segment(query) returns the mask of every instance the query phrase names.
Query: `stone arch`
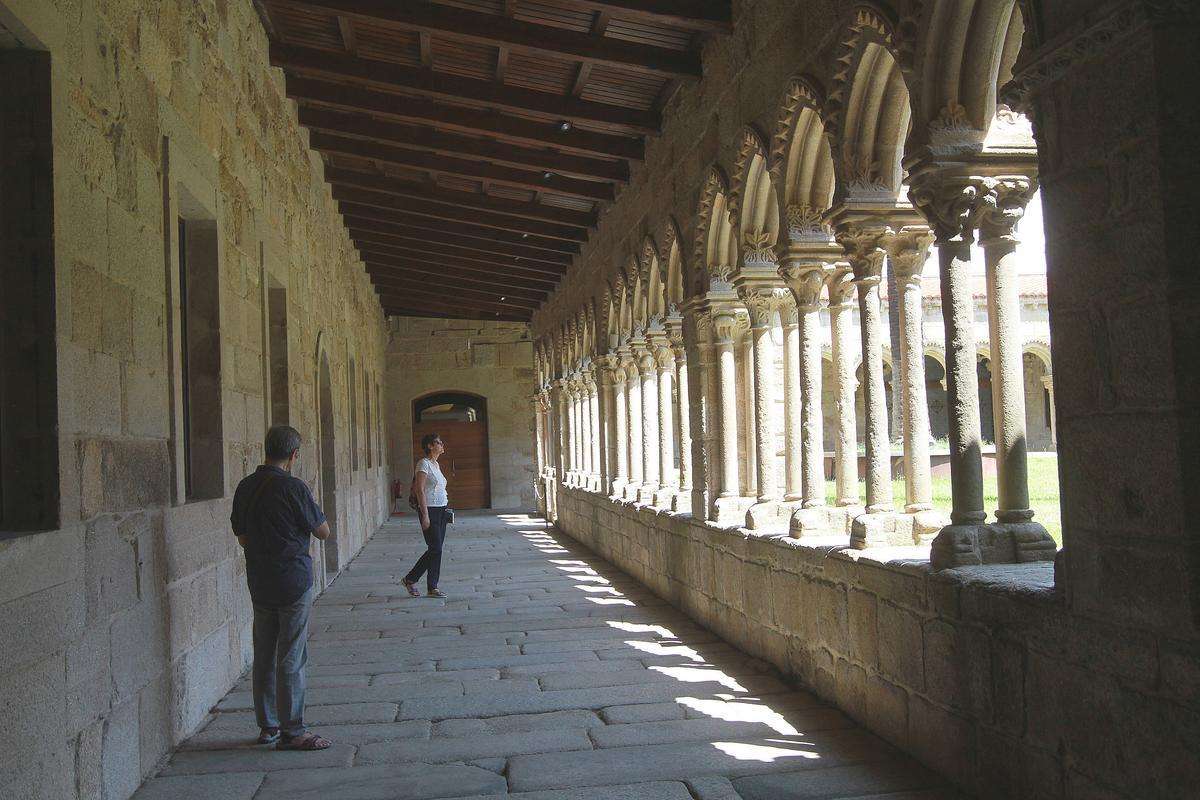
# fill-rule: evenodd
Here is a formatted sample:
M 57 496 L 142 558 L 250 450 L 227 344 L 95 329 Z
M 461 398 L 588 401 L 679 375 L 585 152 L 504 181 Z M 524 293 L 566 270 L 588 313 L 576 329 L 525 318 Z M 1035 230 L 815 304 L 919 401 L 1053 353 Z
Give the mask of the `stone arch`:
M 824 117 L 822 93 L 813 79 L 802 76 L 791 79 L 782 101 L 771 156 L 771 167 L 791 239 L 810 238 L 815 234 L 829 235 L 822 223 L 823 214 L 831 208 L 837 181 L 837 173 Z
M 647 296 L 647 283 L 648 273 L 643 273 L 642 268 L 636 258 L 630 257 L 627 269 L 628 278 L 627 289 L 630 296 L 630 304 L 634 329 L 640 327 L 644 330 L 649 318 Z
M 648 318 L 665 318 L 667 306 L 664 277 L 661 270 L 661 264 L 655 243 L 649 236 L 643 240 L 639 262 L 639 272 L 645 276 L 645 284 Z
M 727 282 L 731 280 L 738 256 L 733 224 L 729 213 L 728 196 L 728 181 L 718 167 L 714 166 L 708 172 L 698 205 L 694 257 L 692 295 L 706 293 L 712 281 Z
M 585 357 L 595 357 L 598 353 L 598 343 L 599 337 L 597 329 L 597 319 L 595 306 L 595 302 L 590 299 L 585 302 L 583 310 L 585 319 L 585 340 L 584 353 Z
M 741 245 L 750 253 L 765 253 L 772 250 L 778 242 L 781 215 L 777 192 L 769 170 L 769 148 L 765 137 L 751 125 L 742 129 L 739 153 L 735 166 L 733 183 L 730 193 L 730 212 L 737 225 Z
M 319 480 L 320 502 L 330 527 L 330 535 L 324 542 L 314 539 L 310 547 L 314 563 L 319 565 L 320 585 L 326 585 L 331 575 L 336 575 L 340 568 L 339 553 L 339 527 L 338 507 L 336 415 L 334 401 L 333 376 L 329 353 L 329 336 L 322 331 L 318 334 L 316 354 Z
M 1048 343 L 1040 340 L 1032 340 L 1024 343 L 1023 348 L 1023 354 L 1031 354 L 1040 360 L 1047 374 L 1052 374 L 1052 361 L 1051 352 Z
M 1026 445 L 1030 452 L 1044 452 L 1056 449 L 1054 425 L 1052 385 L 1053 377 L 1049 347 L 1042 341 L 1035 340 L 1025 342 L 1022 349 L 1022 378 L 1025 397 L 1026 429 Z
M 921 92 L 917 102 L 917 123 L 913 130 L 914 145 L 928 144 L 938 153 L 980 150 L 989 136 L 1003 140 L 999 144 L 1032 146 L 1032 130 L 1027 120 L 998 103 L 999 88 L 1011 81 L 1025 31 L 1024 15 L 1016 0 L 930 0 L 926 6 L 925 41 L 919 66 Z
M 664 276 L 664 287 L 668 311 L 672 312 L 678 309 L 685 297 L 683 279 L 685 269 L 679 244 L 680 236 L 678 227 L 673 218 L 669 218 L 664 224 L 659 239 L 660 245 L 659 256 Z
M 895 24 L 889 12 L 872 3 L 859 2 L 853 5 L 836 61 L 840 66 L 833 80 L 827 104 L 827 124 L 832 130 L 835 142 L 833 154 L 840 176 L 836 193 L 838 201 L 848 194 L 898 196 L 903 190 L 902 161 L 912 116 L 909 88 L 902 70 L 896 45 Z

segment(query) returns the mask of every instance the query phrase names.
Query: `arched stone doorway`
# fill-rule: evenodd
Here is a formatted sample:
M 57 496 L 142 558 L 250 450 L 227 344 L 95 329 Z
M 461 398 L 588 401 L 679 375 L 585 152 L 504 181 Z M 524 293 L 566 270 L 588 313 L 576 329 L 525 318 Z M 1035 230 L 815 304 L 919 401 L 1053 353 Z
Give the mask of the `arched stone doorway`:
M 330 527 L 331 534 L 324 543 L 324 553 L 323 564 L 326 578 L 337 574 L 340 568 L 339 548 L 336 467 L 336 440 L 332 385 L 328 354 L 322 351 L 319 356 L 318 399 L 320 450 L 320 482 L 321 504 Z
M 445 443 L 445 452 L 439 463 L 447 479 L 451 505 L 458 509 L 488 508 L 491 504 L 490 489 L 490 468 L 488 442 L 487 401 L 483 396 L 462 392 L 439 392 L 416 399 L 413 404 L 413 457 L 414 463 L 424 455 L 421 445 L 422 438 L 429 433 L 437 433 Z

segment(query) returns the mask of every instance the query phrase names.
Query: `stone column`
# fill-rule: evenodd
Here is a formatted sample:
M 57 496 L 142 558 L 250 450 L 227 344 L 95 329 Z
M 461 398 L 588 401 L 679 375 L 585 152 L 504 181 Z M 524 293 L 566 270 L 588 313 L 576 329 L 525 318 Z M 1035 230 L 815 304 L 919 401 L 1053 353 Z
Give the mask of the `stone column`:
M 597 414 L 595 418 L 597 451 L 598 479 L 597 491 L 608 494 L 612 478 L 612 437 L 613 377 L 608 355 L 598 358 L 596 370 L 598 378 Z
M 674 355 L 668 339 L 664 337 L 659 343 L 655 353 L 659 394 L 658 418 L 659 422 L 659 457 L 661 490 L 655 500 L 655 504 L 669 509 L 672 504 L 672 499 L 677 487 L 677 473 L 674 468 L 674 443 L 676 439 L 674 419 L 675 365 Z
M 723 309 L 715 311 L 713 320 L 717 366 L 717 388 L 718 404 L 716 424 L 720 446 L 720 498 L 739 498 L 737 410 L 736 387 L 736 363 L 734 351 L 734 332 L 736 324 L 736 316 L 733 309 Z
M 581 371 L 577 382 L 578 400 L 578 415 L 577 422 L 580 432 L 579 440 L 580 446 L 579 461 L 580 485 L 585 488 L 589 487 L 592 469 L 591 458 L 591 433 L 589 421 L 591 410 L 589 383 L 586 371 Z
M 825 525 L 825 494 L 821 338 L 819 311 L 821 291 L 827 276 L 826 264 L 821 260 L 788 255 L 780 271 L 792 292 L 798 316 L 798 381 L 801 396 L 798 400 L 800 419 L 801 488 L 802 508 L 793 513 L 791 527 L 792 536 L 819 532 Z M 795 413 L 789 402 L 789 416 Z M 810 513 L 804 513 L 804 509 L 815 509 Z
M 1050 432 L 1052 445 L 1057 450 L 1057 430 L 1053 375 L 1047 374 L 1041 377 L 1041 381 L 1048 395 L 1050 414 Z
M 691 508 L 692 479 L 690 407 L 688 394 L 689 384 L 689 373 L 686 352 L 682 338 L 678 337 L 672 340 L 672 347 L 676 376 L 676 392 L 679 422 L 677 430 L 676 447 L 679 455 L 678 489 L 671 509 L 678 511 L 685 511 Z
M 884 242 L 900 296 L 897 304 L 899 315 L 899 352 L 893 362 L 899 366 L 894 403 L 900 408 L 904 450 L 904 467 L 906 494 L 905 512 L 916 514 L 931 511 L 933 507 L 929 442 L 930 434 L 925 383 L 921 275 L 935 234 L 926 226 L 912 226 L 885 237 Z M 914 518 L 914 535 L 934 533 L 942 527 L 942 522 L 938 517 L 925 514 Z
M 560 378 L 555 381 L 555 392 L 557 396 L 556 411 L 557 426 L 559 434 L 558 463 L 558 470 L 559 480 L 565 484 L 569 483 L 571 451 L 570 408 L 570 401 L 567 380 Z
M 947 381 L 952 488 L 951 524 L 942 529 L 931 545 L 931 564 L 937 569 L 974 564 L 1053 559 L 1057 548 L 1041 526 L 1030 522 L 999 526 L 985 525 L 979 415 L 974 324 L 974 303 L 970 286 L 972 233 L 980 217 L 989 217 L 989 238 L 996 238 L 996 224 L 1003 226 L 1012 199 L 999 200 L 1009 190 L 996 188 L 1005 181 L 963 172 L 960 164 L 944 169 L 934 165 L 912 165 L 910 198 L 931 223 L 935 231 L 940 260 L 943 315 L 946 329 Z M 1014 389 L 1023 397 L 1019 343 Z M 1002 261 L 1008 255 L 1000 245 L 991 258 Z M 993 343 L 993 370 L 998 373 L 997 354 Z M 1009 266 L 1000 264 L 1000 274 Z M 1024 425 L 1023 408 L 1019 425 Z
M 719 452 L 717 436 L 716 362 L 713 317 L 703 305 L 689 310 L 685 324 L 690 326 L 695 338 L 696 365 L 689 372 L 690 381 L 685 385 L 689 391 L 692 441 L 692 463 L 694 474 L 690 477 L 692 488 L 691 507 L 693 515 L 706 520 L 715 519 L 715 502 L 719 492 Z
M 757 503 L 747 513 L 747 526 L 757 530 L 778 523 L 779 505 L 782 498 L 778 490 L 776 476 L 776 444 L 774 387 L 776 376 L 774 370 L 774 347 L 771 337 L 771 325 L 777 307 L 784 301 L 791 302 L 787 289 L 773 287 L 753 286 L 741 288 L 740 294 L 750 314 L 751 351 L 753 371 L 752 416 L 754 423 L 754 470 L 756 479 Z
M 992 367 L 994 426 L 996 445 L 998 496 L 997 521 L 1003 523 L 1030 523 L 1034 515 L 1029 500 L 1024 379 L 1020 328 L 1020 305 L 1017 270 L 1018 265 L 1016 228 L 1035 189 L 1034 181 L 1024 176 L 1006 176 L 991 180 L 979 210 L 980 244 L 984 251 L 985 259 Z
M 610 481 L 608 488 L 612 496 L 620 496 L 628 479 L 627 467 L 628 459 L 628 441 L 626 401 L 626 375 L 620 355 L 609 355 L 609 363 L 613 379 L 613 399 L 607 419 L 611 437 L 611 451 L 612 465 L 609 471 Z
M 855 394 L 856 382 L 852 359 L 852 309 L 851 298 L 855 291 L 852 269 L 846 261 L 834 264 L 826 279 L 828 289 L 831 326 L 831 350 L 833 373 L 835 384 L 835 412 L 837 429 L 835 441 L 835 468 L 836 502 L 839 507 L 850 508 L 859 506 L 857 438 L 856 433 Z
M 594 491 L 598 491 L 607 484 L 603 479 L 604 469 L 604 463 L 601 457 L 601 432 L 600 423 L 601 415 L 600 392 L 600 384 L 603 379 L 601 369 L 593 365 L 589 387 L 590 391 L 591 411 L 589 421 L 591 432 L 592 450 L 591 454 L 592 466 L 592 482 L 591 487 Z
M 879 246 L 880 238 L 889 230 L 881 225 L 867 227 L 850 227 L 839 232 L 838 239 L 847 250 L 854 273 L 854 282 L 858 291 L 862 345 L 866 456 L 866 513 L 871 514 L 893 511 L 890 461 L 890 446 L 883 366 L 881 311 L 879 287 L 882 275 L 884 252 Z
M 626 405 L 628 441 L 628 470 L 629 480 L 623 496 L 628 500 L 635 500 L 643 481 L 643 463 L 640 449 L 642 445 L 642 394 L 641 377 L 635 353 L 631 345 L 623 360 L 628 377 Z
M 659 462 L 659 431 L 657 377 L 657 365 L 651 347 L 647 346 L 640 351 L 638 364 L 641 377 L 642 418 L 641 422 L 642 432 L 641 453 L 643 468 L 643 485 L 638 497 L 640 502 L 653 503 L 655 493 L 660 485 Z
M 581 422 L 582 416 L 582 400 L 581 385 L 577 373 L 572 379 L 570 385 L 572 402 L 571 408 L 572 470 L 572 485 L 576 487 L 582 485 L 582 477 L 584 470 L 583 458 L 584 448 L 584 434 Z
M 800 351 L 799 312 L 795 302 L 781 304 L 779 311 L 783 330 L 784 407 L 785 474 L 784 501 L 797 505 L 803 500 L 803 419 L 804 409 L 802 384 L 804 377 Z

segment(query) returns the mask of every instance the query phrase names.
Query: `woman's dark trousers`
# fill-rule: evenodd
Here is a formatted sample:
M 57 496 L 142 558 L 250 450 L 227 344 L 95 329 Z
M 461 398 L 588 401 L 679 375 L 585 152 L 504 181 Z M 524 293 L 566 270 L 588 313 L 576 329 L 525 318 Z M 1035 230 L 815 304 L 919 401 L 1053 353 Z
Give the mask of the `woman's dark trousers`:
M 443 545 L 446 529 L 446 506 L 427 508 L 430 526 L 422 531 L 427 546 L 426 550 L 404 579 L 411 583 L 417 582 L 424 573 L 428 572 L 426 582 L 428 590 L 437 589 L 439 580 Z

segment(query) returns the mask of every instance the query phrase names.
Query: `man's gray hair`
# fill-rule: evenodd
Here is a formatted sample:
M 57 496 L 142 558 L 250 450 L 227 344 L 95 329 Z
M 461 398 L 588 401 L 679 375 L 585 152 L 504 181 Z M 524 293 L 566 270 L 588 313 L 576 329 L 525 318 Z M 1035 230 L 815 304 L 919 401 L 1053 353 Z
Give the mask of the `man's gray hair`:
M 265 451 L 267 459 L 279 461 L 288 459 L 294 451 L 301 446 L 301 436 L 297 430 L 287 425 L 278 425 L 270 428 L 266 435 L 265 442 Z

